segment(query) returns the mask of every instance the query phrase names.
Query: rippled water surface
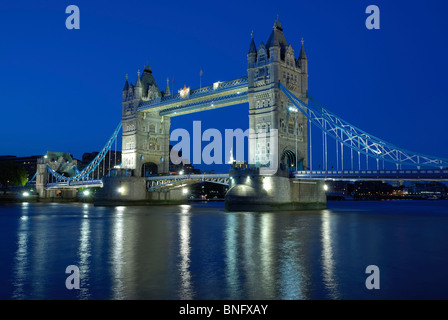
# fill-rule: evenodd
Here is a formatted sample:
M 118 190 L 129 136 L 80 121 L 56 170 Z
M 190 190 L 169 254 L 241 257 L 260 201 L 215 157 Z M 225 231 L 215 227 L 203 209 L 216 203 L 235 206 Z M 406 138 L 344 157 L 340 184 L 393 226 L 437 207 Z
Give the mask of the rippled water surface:
M 448 201 L 386 201 L 381 202 L 328 202 L 328 210 L 296 212 L 226 212 L 222 203 L 144 207 L 95 207 L 89 204 L 53 204 L 31 203 L 0 205 L 0 299 L 448 299 Z M 370 265 L 377 265 L 380 271 L 380 290 L 366 290 L 366 267 Z M 68 275 L 65 271 L 68 265 L 77 265 L 80 271 L 80 289 L 68 290 L 64 284 Z

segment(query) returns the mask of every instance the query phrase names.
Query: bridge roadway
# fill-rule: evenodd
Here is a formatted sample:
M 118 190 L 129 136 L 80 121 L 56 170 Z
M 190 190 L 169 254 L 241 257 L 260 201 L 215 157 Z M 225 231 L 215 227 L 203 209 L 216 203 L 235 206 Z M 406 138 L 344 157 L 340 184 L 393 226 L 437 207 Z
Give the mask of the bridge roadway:
M 448 170 L 430 169 L 424 170 L 362 170 L 354 171 L 350 170 L 346 171 L 297 171 L 290 174 L 291 179 L 314 180 L 329 180 L 352 181 L 361 180 L 365 181 L 369 180 L 384 181 L 402 180 L 409 181 L 448 181 Z M 229 174 L 187 174 L 185 175 L 155 176 L 147 178 L 147 187 L 148 191 L 165 191 L 174 188 L 196 183 L 202 181 L 217 183 L 225 185 L 229 185 Z
M 407 170 L 359 170 L 329 171 L 297 171 L 291 173 L 291 178 L 300 179 L 313 179 L 336 180 L 353 180 L 351 181 L 360 180 L 372 180 L 391 181 L 395 180 L 412 181 L 448 181 L 448 170 L 435 169 L 414 170 L 411 169 Z
M 369 181 L 392 181 L 396 180 L 411 181 L 448 181 L 448 170 L 434 169 L 425 169 L 423 170 L 359 170 L 329 171 L 299 171 L 291 172 L 290 176 L 292 179 L 313 180 L 354 181 L 358 180 Z M 170 189 L 181 187 L 200 182 L 210 182 L 225 185 L 229 185 L 229 174 L 220 173 L 222 174 L 192 174 L 176 175 L 152 176 L 146 178 L 148 191 L 167 191 Z M 93 180 L 71 181 L 67 182 L 49 183 L 45 186 L 50 189 L 65 188 L 98 187 L 103 187 L 103 183 L 101 179 Z
M 103 187 L 103 183 L 102 179 L 96 179 L 92 180 L 87 180 L 71 181 L 67 181 L 52 183 L 48 183 L 46 184 L 46 188 L 51 189 L 70 189 L 86 187 Z
M 147 177 L 147 191 L 167 191 L 171 189 L 201 182 L 210 182 L 225 185 L 229 185 L 229 174 L 186 174 L 182 175 L 157 176 Z

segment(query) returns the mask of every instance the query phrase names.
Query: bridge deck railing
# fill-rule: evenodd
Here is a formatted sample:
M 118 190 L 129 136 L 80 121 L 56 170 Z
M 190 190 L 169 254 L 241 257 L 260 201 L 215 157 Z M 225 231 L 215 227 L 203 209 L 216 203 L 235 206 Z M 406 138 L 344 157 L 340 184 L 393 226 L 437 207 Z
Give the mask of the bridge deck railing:
M 349 178 L 366 179 L 370 178 L 385 179 L 390 178 L 397 179 L 401 178 L 406 179 L 406 178 L 413 179 L 423 179 L 427 178 L 433 179 L 448 180 L 448 170 L 438 169 L 434 169 L 414 170 L 410 169 L 408 170 L 336 170 L 322 171 L 318 170 L 304 171 L 299 171 L 291 172 L 290 177 L 293 178 Z
M 102 185 L 103 183 L 101 179 L 92 179 L 94 180 L 89 180 L 69 181 L 57 182 L 51 183 L 47 183 L 46 186 L 47 188 L 62 187 L 77 187 L 82 188 L 80 187 L 97 186 Z

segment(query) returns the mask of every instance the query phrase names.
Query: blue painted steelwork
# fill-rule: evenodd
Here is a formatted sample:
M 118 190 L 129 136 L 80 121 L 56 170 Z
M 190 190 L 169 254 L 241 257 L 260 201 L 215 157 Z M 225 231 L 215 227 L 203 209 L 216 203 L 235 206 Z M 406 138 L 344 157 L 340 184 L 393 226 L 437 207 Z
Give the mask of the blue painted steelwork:
M 33 176 L 26 184 L 27 185 L 29 185 L 33 183 L 33 181 L 34 183 L 37 175 L 37 171 Z
M 229 174 L 188 174 L 184 175 L 155 176 L 147 178 L 147 191 L 159 191 L 165 189 L 170 189 L 177 188 L 190 184 L 204 181 L 223 185 L 229 185 Z
M 414 180 L 429 181 L 448 181 L 448 170 L 433 169 L 433 170 L 428 169 L 426 170 L 355 170 L 333 171 L 296 171 L 291 173 L 290 177 L 295 179 L 340 180 L 376 180 L 380 181 L 403 180 L 410 181 Z
M 103 183 L 101 179 L 95 179 L 91 180 L 71 181 L 65 181 L 59 182 L 49 183 L 45 186 L 48 188 L 70 188 L 91 187 L 102 187 Z
M 398 147 L 372 135 L 350 124 L 334 114 L 320 104 L 310 96 L 308 106 L 296 97 L 285 87 L 279 81 L 279 87 L 298 110 L 300 110 L 311 122 L 324 132 L 351 149 L 375 159 L 396 164 L 397 166 L 404 165 L 410 165 L 418 168 L 423 167 L 439 167 L 440 169 L 448 167 L 448 159 L 430 156 L 409 151 Z
M 178 112 L 194 111 L 194 110 L 203 108 L 208 106 L 217 108 L 221 105 L 226 103 L 230 103 L 234 104 L 243 103 L 247 101 L 247 91 L 245 92 L 237 93 L 229 95 L 217 97 L 215 98 L 203 100 L 193 103 L 181 105 L 173 107 L 160 111 L 159 115 L 174 115 Z
M 290 178 L 294 179 L 309 180 L 329 180 L 354 181 L 358 180 L 383 181 L 403 180 L 412 181 L 448 181 L 448 170 L 430 169 L 424 170 L 356 170 L 334 171 L 321 171 L 317 170 L 309 171 L 295 171 L 290 173 Z M 168 190 L 183 187 L 196 182 L 205 181 L 225 185 L 229 185 L 229 174 L 192 174 L 188 175 L 156 176 L 147 178 L 147 190 L 151 192 Z
M 81 172 L 75 168 L 76 175 L 71 177 L 67 177 L 62 175 L 58 173 L 49 166 L 47 164 L 47 169 L 59 182 L 63 181 L 67 181 L 69 182 L 74 181 L 78 181 L 84 179 L 94 170 L 95 170 L 104 158 L 111 148 L 117 137 L 122 127 L 121 121 L 116 128 L 113 134 L 101 151 L 88 166 L 86 166 Z
M 248 77 L 244 77 L 233 80 L 224 82 L 220 82 L 215 90 L 214 85 L 205 87 L 199 89 L 191 90 L 189 96 L 184 98 L 181 97 L 180 94 L 176 94 L 165 97 L 160 97 L 147 101 L 141 103 L 137 110 L 140 111 L 149 111 L 153 109 L 162 107 L 166 105 L 177 104 L 180 106 L 185 105 L 186 102 L 191 99 L 201 98 L 205 98 L 212 95 L 226 93 L 224 92 L 240 89 L 243 91 L 247 91 L 248 85 Z M 243 98 L 243 92 L 241 92 L 241 98 Z

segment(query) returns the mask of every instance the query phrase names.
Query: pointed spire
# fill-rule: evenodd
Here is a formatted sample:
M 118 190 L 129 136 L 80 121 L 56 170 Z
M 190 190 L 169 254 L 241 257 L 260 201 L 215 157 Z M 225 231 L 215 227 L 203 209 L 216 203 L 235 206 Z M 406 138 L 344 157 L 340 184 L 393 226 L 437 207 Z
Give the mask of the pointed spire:
M 127 91 L 129 88 L 128 78 L 128 74 L 126 74 L 126 81 L 124 86 L 123 91 Z
M 274 24 L 273 28 L 276 29 L 278 29 L 282 31 L 281 23 L 279 21 L 279 16 L 277 13 L 277 19 Z
M 250 54 L 251 53 L 255 53 L 256 55 L 257 51 L 256 46 L 254 40 L 254 33 L 252 30 L 251 35 L 251 42 L 249 50 L 248 54 L 249 53 Z
M 136 86 L 137 87 L 141 87 L 140 72 L 140 70 L 138 70 L 138 75 L 136 83 L 135 87 Z
M 302 37 L 301 42 L 301 50 L 299 55 L 299 59 L 307 59 L 307 58 L 304 47 L 304 41 Z
M 171 95 L 169 85 L 169 76 L 167 79 L 167 83 L 164 95 L 167 96 Z
M 148 61 L 144 69 L 144 72 L 148 72 L 152 73 L 152 71 L 150 67 L 149 66 L 149 61 Z
M 281 46 L 283 51 L 287 46 L 288 44 L 283 33 L 283 28 L 282 30 L 281 24 L 278 19 L 278 14 L 277 16 L 277 20 L 275 21 L 273 29 L 266 44 L 266 47 L 269 48 L 275 46 Z

